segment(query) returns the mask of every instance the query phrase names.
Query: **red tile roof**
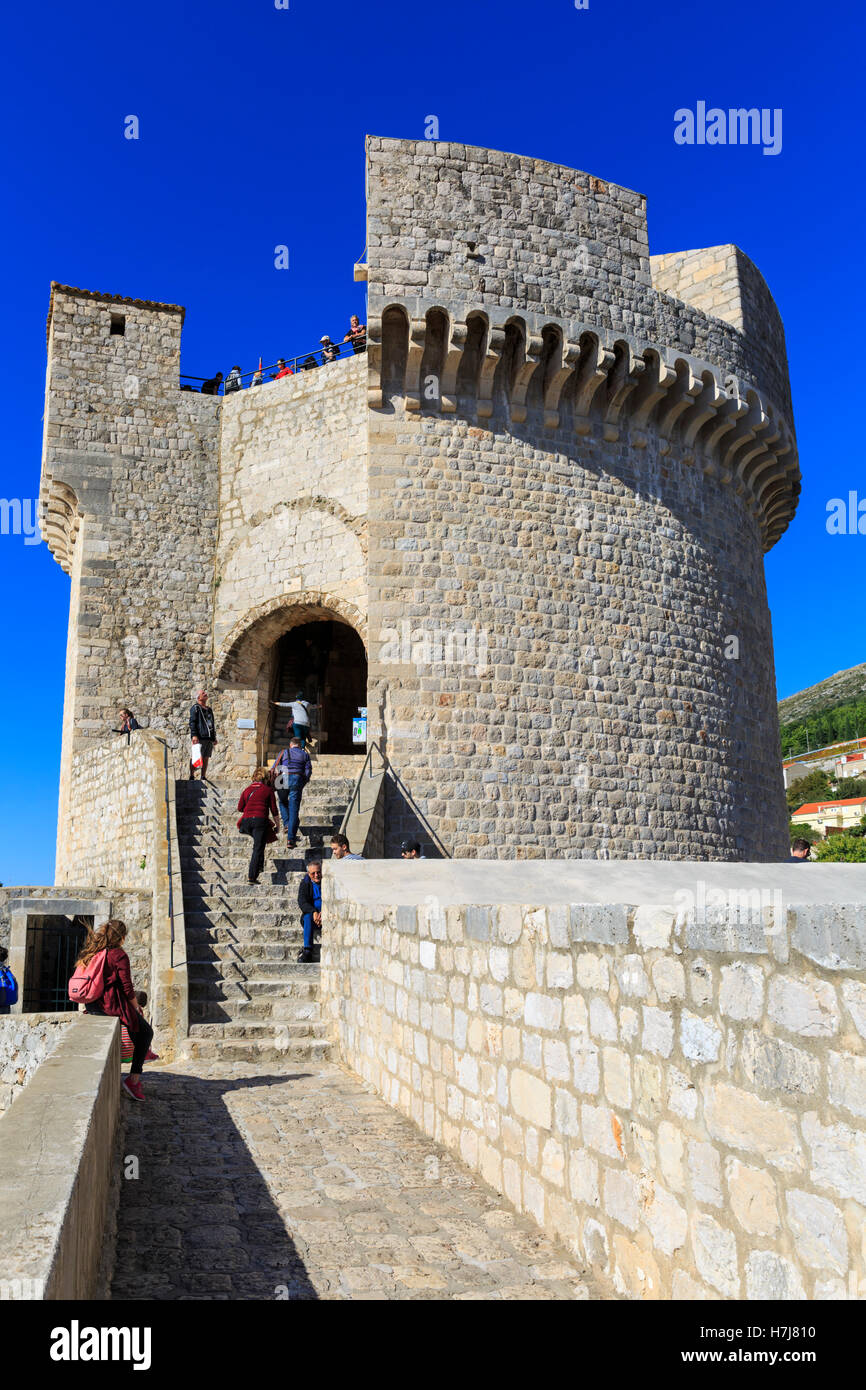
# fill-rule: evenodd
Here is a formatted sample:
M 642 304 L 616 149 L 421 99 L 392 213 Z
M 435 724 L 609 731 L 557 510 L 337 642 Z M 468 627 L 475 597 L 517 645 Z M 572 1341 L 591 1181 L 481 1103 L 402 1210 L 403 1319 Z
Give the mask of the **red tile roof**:
M 866 806 L 866 797 L 860 797 L 817 803 L 805 803 L 791 814 L 795 815 L 819 812 L 849 806 Z

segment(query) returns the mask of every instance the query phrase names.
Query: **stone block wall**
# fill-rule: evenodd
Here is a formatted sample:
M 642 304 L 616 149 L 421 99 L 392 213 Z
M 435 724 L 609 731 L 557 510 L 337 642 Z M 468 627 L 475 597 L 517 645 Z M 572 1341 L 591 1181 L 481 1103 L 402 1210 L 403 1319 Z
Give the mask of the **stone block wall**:
M 813 902 L 791 903 L 777 876 L 771 893 L 702 908 L 699 883 L 687 909 L 673 889 L 691 870 L 683 866 L 640 865 L 640 871 L 668 871 L 670 907 L 648 890 L 645 902 L 577 902 L 564 865 L 545 865 L 544 876 L 520 883 L 530 866 L 499 864 L 490 894 L 467 903 L 468 866 L 342 865 L 340 875 L 326 871 L 322 980 L 324 1009 L 343 1060 L 389 1101 L 589 1263 L 621 1293 L 635 1298 L 778 1299 L 863 1297 L 866 1292 L 866 926 L 862 875 L 821 875 Z M 694 866 L 712 882 L 723 870 Z
M 77 1017 L 77 1012 L 55 1014 L 17 1014 L 0 1017 L 0 1117 L 23 1089 L 39 1065 L 51 1053 L 63 1034 L 63 1029 Z
M 779 859 L 787 850 L 787 815 L 778 770 L 772 641 L 758 524 L 741 497 L 650 437 L 642 448 L 558 429 L 543 435 L 537 417 L 519 434 L 495 416 L 485 427 L 458 416 L 409 419 L 398 410 L 370 414 L 370 731 L 413 796 L 416 808 L 389 798 L 388 850 L 429 822 L 451 855 Z M 393 641 L 405 623 L 413 642 Z M 452 637 L 452 660 L 443 659 Z
M 62 841 L 62 854 L 57 863 L 57 883 L 80 881 L 103 884 L 108 887 L 149 889 L 151 880 L 149 864 L 156 812 L 161 802 L 156 784 L 158 772 L 150 740 L 139 732 L 132 735 L 129 744 L 123 736 L 99 744 L 94 741 L 73 756 L 70 774 L 71 811 Z
M 144 725 L 165 726 L 173 743 L 184 740 L 189 706 L 210 669 L 215 540 L 217 527 L 219 399 L 179 390 L 181 310 L 176 306 L 126 300 L 55 285 L 51 296 L 41 494 L 44 531 L 55 556 L 72 576 L 60 788 L 58 856 L 64 855 L 63 839 L 73 810 L 70 781 L 73 755 L 117 726 L 117 708 L 128 705 Z M 124 333 L 111 332 L 122 318 Z
M 215 658 L 219 667 L 238 623 L 281 598 L 297 601 L 297 596 L 310 591 L 338 594 L 363 610 L 366 602 L 366 358 L 351 356 L 310 371 L 229 396 L 223 402 L 220 453 L 220 525 L 214 629 Z

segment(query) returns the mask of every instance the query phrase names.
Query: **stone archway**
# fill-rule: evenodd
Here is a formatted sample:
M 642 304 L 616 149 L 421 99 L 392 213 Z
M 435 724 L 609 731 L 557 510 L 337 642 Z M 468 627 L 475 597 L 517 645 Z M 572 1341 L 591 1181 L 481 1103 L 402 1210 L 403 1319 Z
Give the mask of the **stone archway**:
M 314 694 L 323 719 L 332 721 L 333 729 L 321 724 L 320 752 L 364 752 L 364 748 L 352 746 L 351 717 L 366 701 L 367 665 L 365 617 L 350 601 L 322 591 L 297 591 L 274 598 L 247 613 L 226 638 L 214 662 L 214 683 L 220 694 L 224 723 L 232 730 L 228 761 L 233 772 L 248 771 L 254 763 L 271 758 L 273 740 L 285 737 L 286 709 L 277 702 L 295 697 L 296 688 L 281 690 L 279 685 L 289 679 L 304 690 L 305 699 Z M 310 628 L 310 641 L 293 645 L 314 649 L 306 667 L 292 660 L 290 635 L 302 627 Z

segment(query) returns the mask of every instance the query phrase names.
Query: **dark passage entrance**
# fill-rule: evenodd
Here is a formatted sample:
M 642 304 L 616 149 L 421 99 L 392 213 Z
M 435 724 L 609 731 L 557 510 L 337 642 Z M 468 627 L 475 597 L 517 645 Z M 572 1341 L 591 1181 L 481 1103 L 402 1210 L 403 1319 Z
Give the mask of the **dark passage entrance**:
M 301 690 L 305 699 L 318 707 L 318 730 L 314 727 L 314 737 L 318 739 L 320 754 L 355 753 L 364 752 L 364 746 L 352 744 L 352 722 L 367 700 L 367 660 L 363 643 L 353 628 L 339 621 L 316 621 L 298 625 L 279 640 L 276 656 L 276 700 L 282 703 L 293 700 Z M 277 708 L 272 741 L 285 741 L 288 710 Z
M 92 918 L 86 919 L 47 915 L 29 919 L 27 927 L 23 999 L 23 1012 L 57 1012 L 77 1009 L 77 1005 L 68 1000 L 68 982 L 74 971 L 76 959 L 84 944 L 88 926 L 92 926 Z

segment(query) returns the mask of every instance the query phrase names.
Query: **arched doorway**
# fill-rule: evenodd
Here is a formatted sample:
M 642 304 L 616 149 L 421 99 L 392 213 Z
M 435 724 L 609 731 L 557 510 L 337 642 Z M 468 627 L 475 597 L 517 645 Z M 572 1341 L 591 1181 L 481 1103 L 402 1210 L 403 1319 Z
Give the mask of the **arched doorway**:
M 271 746 L 285 742 L 290 711 L 285 707 L 299 695 L 316 707 L 317 722 L 312 730 L 322 756 L 365 752 L 364 746 L 353 743 L 353 721 L 367 702 L 367 657 L 362 640 L 352 627 L 338 620 L 318 618 L 295 625 L 274 643 L 271 658 L 271 683 L 273 707 Z

